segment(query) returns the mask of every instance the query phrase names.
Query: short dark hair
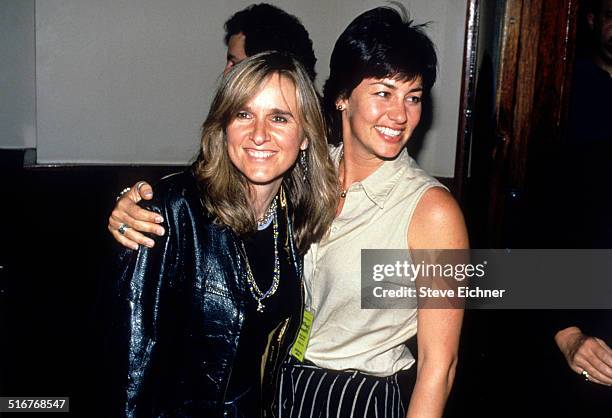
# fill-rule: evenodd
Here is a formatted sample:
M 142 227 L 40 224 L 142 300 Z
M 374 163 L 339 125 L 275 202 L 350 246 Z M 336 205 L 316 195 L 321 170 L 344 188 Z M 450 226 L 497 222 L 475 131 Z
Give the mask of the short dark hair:
M 435 82 L 437 69 L 437 57 L 433 43 L 423 30 L 424 25 L 413 25 L 402 5 L 396 5 L 400 10 L 390 7 L 378 7 L 365 12 L 353 20 L 336 41 L 330 60 L 330 75 L 324 86 L 323 93 L 323 106 L 330 132 L 330 140 L 336 142 L 341 139 L 341 117 L 335 106 L 338 99 L 348 98 L 355 87 L 365 78 L 398 78 L 402 80 L 412 80 L 421 77 L 424 92 L 428 92 Z
M 241 33 L 245 34 L 245 52 L 248 57 L 261 52 L 274 50 L 292 54 L 305 68 L 309 77 L 313 82 L 316 76 L 315 67 L 316 59 L 309 34 L 298 18 L 275 6 L 265 3 L 251 5 L 231 16 L 225 23 L 225 40 L 226 46 L 231 36 Z

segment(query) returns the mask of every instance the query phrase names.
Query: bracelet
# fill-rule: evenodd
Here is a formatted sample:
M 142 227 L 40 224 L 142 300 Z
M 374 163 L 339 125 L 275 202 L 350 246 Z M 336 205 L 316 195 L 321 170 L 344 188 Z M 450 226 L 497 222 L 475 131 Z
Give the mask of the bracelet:
M 123 195 L 131 190 L 131 188 L 130 187 L 126 187 L 120 192 L 116 198 L 116 201 L 118 201 Z

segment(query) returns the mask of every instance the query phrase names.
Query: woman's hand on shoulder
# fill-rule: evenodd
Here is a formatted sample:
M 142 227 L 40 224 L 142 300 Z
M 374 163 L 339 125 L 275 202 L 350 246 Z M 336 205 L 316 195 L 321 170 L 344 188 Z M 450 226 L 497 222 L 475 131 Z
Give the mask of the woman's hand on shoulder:
M 137 204 L 142 200 L 150 200 L 153 196 L 153 191 L 151 187 L 148 183 L 142 181 L 137 183 L 119 198 L 110 216 L 107 228 L 117 242 L 126 247 L 137 250 L 139 244 L 150 248 L 154 246 L 154 241 L 142 233 L 148 233 L 163 236 L 165 232 L 164 228 L 158 224 L 163 222 L 163 218 L 157 213 L 143 209 Z M 119 228 L 124 225 L 124 234 L 119 233 Z
M 469 242 L 464 218 L 460 208 L 453 196 L 447 191 L 439 187 L 433 187 L 425 192 L 416 207 L 409 227 L 408 238 L 409 249 L 469 249 Z

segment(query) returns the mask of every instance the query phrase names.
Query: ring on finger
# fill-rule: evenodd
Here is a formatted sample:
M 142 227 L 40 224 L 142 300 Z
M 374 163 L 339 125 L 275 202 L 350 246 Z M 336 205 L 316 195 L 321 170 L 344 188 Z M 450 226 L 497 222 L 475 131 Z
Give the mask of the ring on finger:
M 147 183 L 144 181 L 140 181 L 136 184 L 136 188 L 139 193 L 141 188 L 141 187 Z
M 123 223 L 119 226 L 118 231 L 121 235 L 125 235 L 126 230 L 130 227 L 127 224 Z
M 581 374 L 586 382 L 590 382 L 590 373 L 589 375 L 588 371 L 584 370 L 581 373 Z

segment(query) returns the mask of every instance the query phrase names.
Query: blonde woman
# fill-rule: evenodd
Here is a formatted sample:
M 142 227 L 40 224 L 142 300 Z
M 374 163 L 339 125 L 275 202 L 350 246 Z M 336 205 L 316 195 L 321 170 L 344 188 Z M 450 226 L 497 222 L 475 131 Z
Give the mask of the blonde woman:
M 263 386 L 275 388 L 275 376 L 300 323 L 302 308 L 302 256 L 313 242 L 321 238 L 330 225 L 337 200 L 335 173 L 327 152 L 323 120 L 316 93 L 304 69 L 289 55 L 272 52 L 256 55 L 233 67 L 223 79 L 202 129 L 202 153 L 189 170 L 163 179 L 156 187 L 156 196 L 147 206 L 162 217 L 166 234 L 157 240 L 154 248 L 143 247 L 126 255 L 119 293 L 120 306 L 117 330 L 119 397 L 116 414 L 123 416 L 164 416 L 259 417 L 262 412 L 261 357 L 267 349 Z M 269 346 L 269 333 L 275 334 Z

